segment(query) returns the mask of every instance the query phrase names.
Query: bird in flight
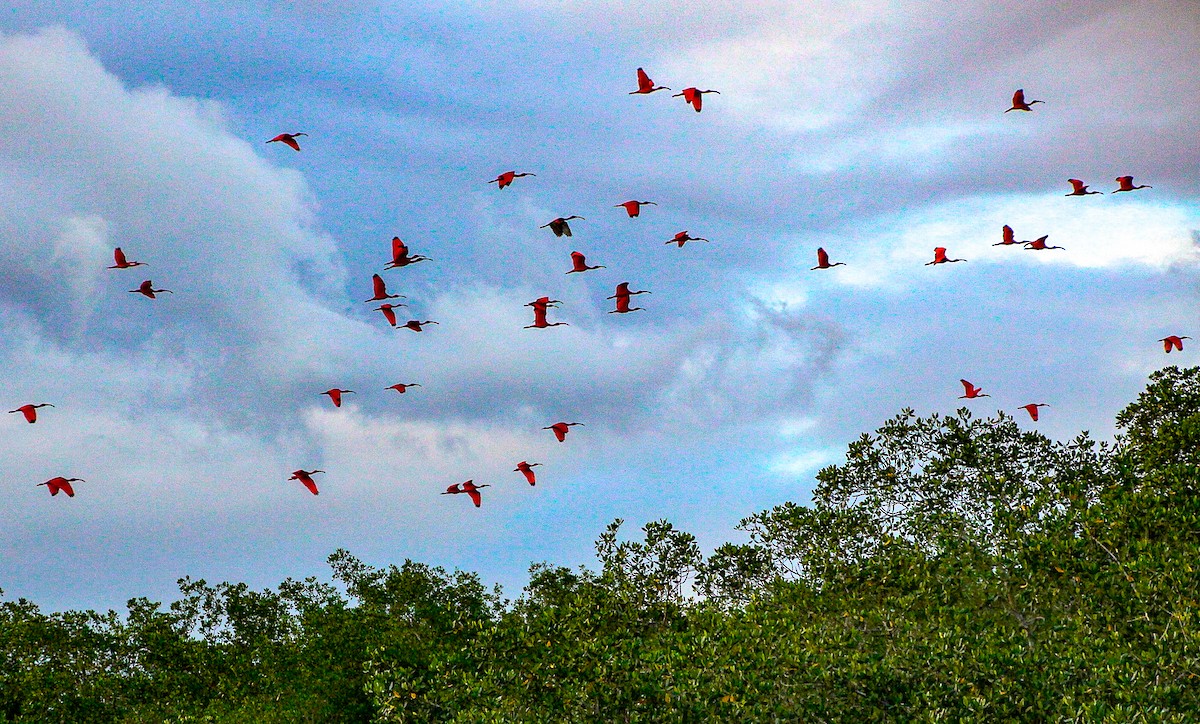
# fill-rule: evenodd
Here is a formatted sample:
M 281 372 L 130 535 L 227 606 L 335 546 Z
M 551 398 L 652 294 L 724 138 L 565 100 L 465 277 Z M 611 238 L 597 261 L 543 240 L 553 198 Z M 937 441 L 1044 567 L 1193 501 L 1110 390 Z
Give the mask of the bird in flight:
M 523 306 L 532 306 L 535 310 L 539 309 L 544 310 L 550 307 L 555 307 L 561 303 L 561 300 L 551 300 L 548 296 L 544 296 L 526 304 Z
M 671 97 L 683 97 L 686 102 L 692 105 L 698 114 L 702 109 L 702 95 L 710 93 L 720 94 L 720 92 L 715 90 L 700 90 L 694 87 L 686 88 L 679 94 L 675 94 Z
M 521 472 L 524 476 L 528 483 L 533 487 L 536 483 L 536 479 L 534 471 L 532 471 L 532 467 L 542 465 L 539 463 L 529 463 L 525 461 L 520 461 L 514 471 L 515 472 Z
M 21 413 L 29 424 L 37 422 L 37 409 L 44 407 L 54 407 L 54 405 L 47 403 L 41 403 L 39 404 L 26 404 L 7 412 L 11 413 Z
M 380 307 L 375 308 L 376 311 L 381 311 L 390 325 L 390 326 L 395 327 L 397 326 L 397 318 L 394 310 L 401 307 L 405 307 L 408 305 L 402 304 L 383 303 Z
M 56 496 L 60 491 L 65 493 L 69 497 L 74 497 L 75 493 L 71 483 L 74 482 L 87 482 L 83 479 L 69 478 L 59 476 L 38 484 L 39 487 L 43 485 L 47 486 L 51 496 Z
M 960 379 L 966 393 L 957 399 L 975 399 L 981 397 L 989 397 L 989 395 L 982 393 L 982 388 L 974 386 L 968 381 L 964 379 Z
M 700 241 L 709 242 L 709 239 L 698 237 L 690 237 L 687 230 L 676 233 L 672 239 L 664 243 L 668 245 L 674 243 L 679 247 L 683 247 L 686 242 L 691 241 Z
M 828 254 L 824 249 L 819 247 L 817 251 L 817 257 L 818 265 L 810 269 L 811 270 L 828 269 L 837 266 L 846 264 L 842 262 L 830 263 Z
M 392 242 L 392 260 L 384 269 L 399 268 L 423 261 L 430 260 L 430 258 L 419 254 L 410 256 L 408 246 L 398 237 L 393 237 Z
M 568 221 L 574 219 L 584 220 L 584 217 L 574 215 L 566 217 L 559 217 L 537 228 L 549 228 L 554 233 L 556 237 L 571 237 L 572 233 Z
M 613 206 L 616 208 L 624 208 L 630 218 L 638 217 L 640 214 L 640 207 L 646 205 L 658 205 L 654 202 L 630 200 Z
M 534 306 L 535 319 L 533 324 L 525 326 L 524 329 L 533 328 L 537 328 L 542 329 L 555 326 L 569 326 L 569 324 L 564 322 L 549 323 L 547 317 L 547 307 Z
M 1179 351 L 1183 351 L 1183 344 L 1182 340 L 1191 338 L 1187 336 L 1183 336 L 1171 335 L 1158 341 L 1163 342 L 1164 352 L 1169 353 L 1174 349 Z
M 364 302 L 379 301 L 383 301 L 392 298 L 407 298 L 402 295 L 387 294 L 386 284 L 381 276 L 373 273 L 372 277 L 374 296 Z
M 139 293 L 151 299 L 155 299 L 157 293 L 174 293 L 170 290 L 166 289 L 154 289 L 151 280 L 145 280 L 140 285 L 138 289 L 132 290 L 127 290 L 131 293 Z
M 301 469 L 293 472 L 292 476 L 287 480 L 296 480 L 300 482 L 314 495 L 318 495 L 319 492 L 315 482 L 311 476 L 318 473 L 323 473 L 326 471 L 320 470 L 306 471 Z
M 1088 186 L 1078 179 L 1068 179 L 1068 182 L 1072 185 L 1073 191 L 1065 196 L 1081 196 L 1101 194 L 1104 192 L 1094 191 L 1088 191 Z
M 398 329 L 402 328 L 411 330 L 417 332 L 423 332 L 423 326 L 431 324 L 439 324 L 438 322 L 429 320 L 424 321 L 414 320 L 409 320 L 405 324 L 396 328 Z
M 297 152 L 301 150 L 297 138 L 301 136 L 307 136 L 308 134 L 300 132 L 301 133 L 282 133 L 267 141 L 265 143 L 278 142 L 283 143 L 292 148 Z
M 1012 100 L 1012 107 L 1006 110 L 1005 113 L 1015 110 L 1024 111 L 1032 111 L 1031 105 L 1045 102 L 1040 100 L 1026 101 L 1023 89 L 1018 89 L 1014 94 Z
M 648 290 L 630 291 L 628 282 L 622 282 L 616 286 L 615 294 L 605 299 L 615 299 L 616 309 L 607 313 L 625 313 L 645 309 L 630 306 L 630 300 L 631 296 L 641 294 L 652 293 Z
M 637 70 L 638 89 L 628 94 L 648 94 L 662 89 L 670 90 L 670 87 L 660 86 L 655 86 L 654 83 L 645 72 L 644 69 L 639 67 Z
M 559 422 L 549 426 L 541 428 L 547 430 L 552 430 L 559 442 L 564 442 L 570 426 L 582 426 L 584 423 L 571 423 Z
M 107 268 L 112 269 L 124 269 L 145 265 L 145 263 L 138 261 L 128 261 L 123 251 L 119 246 L 114 249 L 114 258 L 115 264 Z
M 944 247 L 936 247 L 934 250 L 934 260 L 925 264 L 926 266 L 946 263 L 963 262 L 968 261 L 964 259 L 951 259 L 946 256 L 947 249 Z
M 565 273 L 567 274 L 584 272 L 590 270 L 606 268 L 604 265 L 588 266 L 586 262 L 585 255 L 577 251 L 572 251 L 570 255 L 572 262 L 573 268 Z
M 1031 403 L 1026 405 L 1021 406 L 1021 408 L 1027 411 L 1033 421 L 1037 422 L 1039 418 L 1038 408 L 1050 405 L 1043 403 Z
M 1066 248 L 1059 246 L 1049 246 L 1045 243 L 1049 235 L 1045 235 L 1035 240 L 1027 242 L 1024 242 L 1024 248 L 1031 250 L 1063 249 Z
M 471 479 L 463 483 L 451 485 L 441 494 L 457 494 L 466 493 L 477 508 L 481 507 L 481 497 L 479 490 L 486 487 L 490 487 L 490 485 L 475 485 Z
M 1133 176 L 1122 176 L 1115 179 L 1119 184 L 1119 188 L 1112 193 L 1122 192 L 1126 192 L 1144 188 L 1153 188 L 1152 186 L 1146 185 L 1133 185 Z
M 324 392 L 320 393 L 321 394 L 329 396 L 335 407 L 340 407 L 342 402 L 342 394 L 353 393 L 356 391 L 336 388 L 332 388 Z
M 1013 245 L 1024 242 L 1016 242 L 1014 231 L 1009 225 L 1004 225 L 1002 228 L 1002 241 L 994 244 L 992 246 L 1009 245 Z
M 403 394 L 407 391 L 408 388 L 422 386 L 416 383 L 397 383 L 384 389 L 392 389 L 397 391 L 398 393 Z
M 503 173 L 502 173 L 495 179 L 487 182 L 490 183 L 497 183 L 499 189 L 503 189 L 511 184 L 515 178 L 519 178 L 529 176 L 536 176 L 536 174 L 530 173 L 518 173 L 514 171 L 508 171 Z

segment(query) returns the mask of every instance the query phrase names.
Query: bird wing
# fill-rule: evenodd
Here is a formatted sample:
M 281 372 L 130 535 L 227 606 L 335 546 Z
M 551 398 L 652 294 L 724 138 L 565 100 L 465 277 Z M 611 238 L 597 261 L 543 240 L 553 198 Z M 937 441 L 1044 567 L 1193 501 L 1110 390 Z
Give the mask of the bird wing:
M 60 482 L 57 487 L 67 494 L 70 497 L 75 497 L 75 492 L 71 484 L 65 480 Z
M 1083 191 L 1086 187 L 1082 180 L 1078 179 L 1068 179 L 1068 181 L 1072 186 L 1074 192 L 1079 192 Z
M 389 307 L 385 308 L 381 308 L 380 310 L 383 314 L 391 326 L 394 327 L 397 325 L 397 320 L 395 312 L 392 308 Z
M 556 424 L 551 428 L 553 431 L 558 441 L 561 442 L 565 441 L 565 437 L 568 431 L 567 427 Z
M 829 265 L 829 257 L 827 252 L 822 248 L 818 248 L 817 252 L 818 266 L 825 267 Z
M 408 256 L 408 249 L 404 242 L 398 237 L 394 237 L 392 241 L 392 253 L 394 263 L 399 263 L 404 257 Z
M 37 418 L 37 413 L 35 408 L 30 403 L 19 408 L 27 422 L 30 423 L 35 423 Z
M 314 495 L 318 495 L 319 493 L 316 483 L 309 475 L 298 476 L 301 483 Z
M 1023 89 L 1019 89 L 1015 91 L 1012 99 L 1013 107 L 1020 107 L 1026 105 L 1024 95 Z
M 119 247 L 114 249 L 114 260 L 116 265 L 120 267 L 124 267 L 128 265 L 126 257 L 121 248 Z
M 935 256 L 934 262 L 944 262 L 946 259 L 946 255 L 947 249 L 944 247 L 938 247 L 934 248 Z
M 536 484 L 535 473 L 527 466 L 525 466 L 520 469 L 528 483 L 532 486 Z
M 481 494 L 477 490 L 473 489 L 464 490 L 469 496 L 474 504 L 474 506 L 478 508 L 481 507 Z
M 1011 244 L 1015 243 L 1015 237 L 1013 229 L 1009 225 L 1004 225 L 1002 229 L 1003 237 L 1003 243 L 1007 244 Z
M 964 379 L 959 379 L 964 388 L 965 395 L 969 396 L 973 395 L 976 389 L 970 382 Z
M 653 82 L 642 68 L 637 68 L 637 76 L 639 91 L 647 91 L 653 88 Z
M 380 275 L 374 274 L 372 278 L 375 297 L 380 298 L 385 297 L 387 293 L 386 290 L 386 284 Z

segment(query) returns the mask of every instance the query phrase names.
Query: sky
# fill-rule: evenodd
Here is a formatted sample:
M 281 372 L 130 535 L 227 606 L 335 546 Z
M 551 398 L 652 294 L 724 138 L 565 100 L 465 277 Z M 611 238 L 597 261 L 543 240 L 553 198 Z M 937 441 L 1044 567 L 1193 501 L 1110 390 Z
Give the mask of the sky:
M 341 547 L 378 566 L 410 559 L 474 572 L 517 596 L 531 562 L 592 563 L 594 538 L 616 517 L 631 529 L 665 517 L 709 549 L 742 536 L 738 520 L 786 501 L 809 502 L 816 470 L 844 459 L 845 445 L 900 411 L 1015 415 L 1021 425 L 1065 441 L 1083 431 L 1111 440 L 1114 414 L 1137 395 L 1153 369 L 1194 362 L 1192 346 L 1166 357 L 1158 340 L 1173 333 L 1198 337 L 1200 14 L 1193 2 L 852 2 L 654 3 L 652 9 L 606 0 L 426 3 L 356 2 L 132 3 L 23 0 L 0 13 L 0 406 L 48 402 L 36 424 L 0 414 L 0 589 L 52 609 L 121 607 L 133 595 L 172 601 L 180 576 L 274 586 L 287 577 L 325 576 L 325 556 Z M 367 299 L 375 272 L 409 305 L 400 317 L 439 321 L 421 333 L 392 329 Z M 384 272 L 393 235 L 433 261 Z M 549 317 L 569 325 L 535 330 L 528 302 L 546 294 L 563 302 Z M 1047 235 L 1063 251 L 993 247 L 1007 223 L 1021 241 Z M 615 284 L 628 281 L 645 311 L 609 315 Z M 467 478 L 486 485 L 482 508 L 440 491 Z M 83 478 L 71 500 L 36 485 L 56 476 Z M 316 497 L 288 478 L 296 468 L 324 470 Z M 671 91 L 631 96 L 638 66 Z M 673 94 L 689 86 L 712 90 L 699 114 Z M 1016 88 L 1041 101 L 1031 113 L 1004 113 Z M 173 291 L 152 301 L 127 292 L 146 278 Z M 566 276 L 574 249 L 606 268 Z M 542 462 L 534 488 L 512 469 L 519 460 Z M 534 173 L 502 190 L 486 182 L 509 170 Z M 571 239 L 538 227 L 574 213 Z M 146 267 L 108 270 L 116 246 Z M 613 205 L 632 199 L 654 201 L 634 220 Z M 357 391 L 337 409 L 320 392 L 334 386 Z M 926 266 L 938 245 L 968 263 Z M 819 246 L 846 266 L 812 272 Z M 1065 198 L 1073 177 L 1106 194 Z M 1122 174 L 1154 188 L 1112 195 Z M 542 427 L 580 421 L 562 444 Z M 267 138 L 302 131 L 300 153 Z M 960 377 L 992 396 L 963 402 Z M 682 229 L 710 243 L 664 244 Z M 1017 407 L 1049 402 L 1036 424 Z M 420 383 L 401 397 L 387 385 Z

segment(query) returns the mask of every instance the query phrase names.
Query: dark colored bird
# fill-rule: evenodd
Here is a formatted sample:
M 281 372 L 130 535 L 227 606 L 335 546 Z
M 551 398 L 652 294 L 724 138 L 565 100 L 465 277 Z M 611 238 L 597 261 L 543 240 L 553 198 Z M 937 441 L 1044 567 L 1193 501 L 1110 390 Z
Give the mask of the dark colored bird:
M 397 383 L 384 389 L 391 389 L 395 390 L 399 393 L 404 394 L 408 388 L 422 386 L 416 383 L 406 383 L 408 384 Z
M 630 200 L 614 206 L 614 208 L 619 207 L 625 209 L 630 218 L 638 217 L 640 214 L 640 207 L 646 205 L 658 205 L 654 202 Z
M 570 252 L 573 268 L 565 273 L 567 274 L 584 272 L 590 270 L 606 268 L 604 265 L 588 266 L 584 254 L 577 251 Z
M 1013 245 L 1025 242 L 1016 242 L 1014 231 L 1009 225 L 1004 225 L 1002 228 L 1002 241 L 994 244 L 992 246 L 1007 245 Z
M 1073 186 L 1073 191 L 1065 196 L 1081 196 L 1101 194 L 1104 192 L 1092 191 L 1088 191 L 1088 186 L 1078 179 L 1068 179 L 1068 182 Z
M 128 291 L 131 293 L 139 293 L 151 299 L 155 299 L 157 293 L 174 293 L 170 290 L 166 289 L 154 289 L 151 280 L 146 280 L 141 283 L 138 289 Z
M 497 178 L 490 181 L 487 183 L 497 183 L 499 189 L 503 189 L 511 184 L 515 178 L 519 178 L 529 176 L 536 176 L 536 174 L 530 173 L 518 173 L 514 171 L 508 171 L 499 175 Z
M 397 327 L 397 318 L 394 310 L 402 307 L 406 307 L 408 305 L 402 304 L 383 303 L 380 307 L 374 309 L 382 312 L 386 319 L 392 327 Z
M 1026 410 L 1034 422 L 1038 421 L 1039 417 L 1038 408 L 1050 405 L 1043 403 L 1031 403 L 1020 407 L 1025 410 Z
M 946 256 L 946 247 L 937 247 L 934 249 L 935 255 L 934 260 L 925 264 L 926 266 L 946 263 L 965 262 L 965 259 L 951 259 Z
M 267 143 L 276 142 L 280 142 L 285 144 L 297 151 L 301 151 L 300 146 L 296 139 L 301 136 L 307 136 L 308 134 L 300 132 L 301 133 L 283 133 L 265 142 Z
M 628 94 L 648 94 L 662 89 L 670 90 L 670 87 L 660 86 L 655 86 L 653 81 L 649 77 L 642 68 L 638 67 L 637 72 L 638 89 Z
M 320 393 L 321 394 L 329 396 L 335 407 L 340 407 L 342 402 L 342 395 L 349 393 L 356 393 L 352 390 L 348 390 L 336 388 L 332 388 L 324 392 Z
M 397 237 L 393 237 L 392 244 L 392 261 L 383 268 L 387 269 L 404 267 L 411 264 L 432 259 L 422 255 L 410 255 L 409 250 L 405 243 Z
M 423 332 L 423 326 L 431 324 L 437 325 L 439 322 L 428 320 L 424 321 L 410 320 L 403 325 L 396 328 L 398 329 L 403 328 L 418 332 Z
M 407 298 L 402 295 L 390 294 L 387 293 L 386 284 L 382 277 L 377 274 L 373 274 L 372 278 L 374 295 L 364 302 L 379 301 L 383 301 L 392 298 Z
M 1183 351 L 1183 344 L 1182 340 L 1191 338 L 1187 336 L 1182 336 L 1172 335 L 1159 340 L 1159 341 L 1163 343 L 1164 351 L 1169 354 L 1174 349 L 1179 351 Z
M 533 487 L 536 483 L 535 473 L 531 468 L 535 466 L 540 466 L 540 463 L 529 463 L 521 460 L 513 472 L 521 472 L 529 484 Z
M 16 409 L 9 411 L 10 414 L 15 413 L 21 413 L 29 424 L 37 422 L 37 409 L 44 407 L 54 407 L 54 405 L 47 403 L 41 403 L 39 404 L 26 404 L 21 406 Z
M 710 90 L 700 90 L 694 87 L 689 88 L 685 88 L 680 94 L 676 94 L 671 97 L 683 97 L 685 101 L 693 106 L 695 111 L 699 113 L 702 109 L 702 95 L 710 93 L 720 94 L 720 91 Z
M 294 471 L 292 475 L 288 480 L 296 480 L 300 482 L 314 495 L 318 495 L 319 493 L 316 483 L 311 476 L 318 473 L 323 473 L 326 471 L 320 470 L 306 471 L 302 469 Z
M 145 263 L 138 261 L 128 261 L 125 254 L 120 247 L 114 248 L 114 258 L 115 264 L 107 268 L 112 269 L 124 269 L 145 265 Z
M 552 430 L 559 442 L 563 442 L 571 426 L 583 425 L 583 423 L 571 423 L 559 422 L 541 429 Z
M 973 386 L 968 380 L 960 379 L 966 393 L 957 399 L 975 399 L 981 397 L 989 397 L 989 395 L 982 393 L 982 388 Z
M 486 487 L 490 487 L 490 485 L 475 485 L 471 479 L 463 483 L 451 485 L 441 494 L 459 494 L 466 493 L 478 509 L 481 505 L 481 496 L 479 490 Z
M 818 265 L 810 269 L 811 270 L 827 269 L 841 265 L 846 265 L 842 262 L 830 263 L 828 253 L 822 248 L 818 248 L 817 253 L 817 257 Z
M 683 247 L 686 242 L 691 241 L 700 241 L 709 242 L 709 239 L 698 237 L 690 237 L 687 230 L 676 233 L 672 239 L 664 243 L 668 245 L 674 243 L 679 247 Z
M 56 496 L 60 491 L 65 493 L 69 497 L 74 497 L 75 493 L 70 483 L 73 482 L 87 482 L 83 479 L 71 478 L 66 478 L 61 477 L 55 477 L 45 482 L 38 484 L 39 487 L 43 485 L 47 486 L 51 496 Z
M 574 219 L 584 220 L 584 217 L 574 215 L 566 217 L 559 217 L 538 228 L 549 228 L 554 233 L 556 237 L 571 237 L 572 233 L 568 221 Z
M 1032 111 L 1031 105 L 1038 103 L 1044 103 L 1044 101 L 1036 100 L 1026 102 L 1023 89 L 1018 89 L 1014 94 L 1012 100 L 1012 107 L 1006 110 L 1005 113 L 1015 110 L 1024 111 Z
M 1144 188 L 1153 188 L 1152 186 L 1146 185 L 1133 185 L 1133 176 L 1122 176 L 1115 179 L 1119 184 L 1119 188 L 1112 193 L 1122 192 L 1126 192 Z
M 1064 247 L 1058 246 L 1049 246 L 1045 243 L 1049 235 L 1045 235 L 1033 241 L 1025 242 L 1024 249 L 1035 250 L 1060 249 L 1065 249 Z

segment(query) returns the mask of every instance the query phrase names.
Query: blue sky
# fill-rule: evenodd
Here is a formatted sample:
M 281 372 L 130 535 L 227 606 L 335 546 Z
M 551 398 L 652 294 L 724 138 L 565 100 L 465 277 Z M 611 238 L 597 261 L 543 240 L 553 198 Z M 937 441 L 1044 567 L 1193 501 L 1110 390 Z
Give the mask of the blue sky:
M 3 403 L 53 402 L 36 425 L 0 418 L 0 588 L 51 607 L 117 607 L 134 594 L 169 599 L 180 575 L 264 585 L 324 571 L 324 555 L 341 546 L 377 564 L 413 559 L 480 572 L 515 596 L 530 562 L 588 563 L 594 538 L 616 516 L 636 526 L 665 516 L 709 547 L 734 538 L 738 519 L 786 500 L 807 501 L 817 468 L 838 461 L 847 443 L 909 405 L 922 414 L 954 411 L 966 377 L 993 396 L 969 404 L 978 415 L 1048 401 L 1037 429 L 1064 440 L 1087 428 L 1100 439 L 1152 370 L 1193 354 L 1164 356 L 1157 338 L 1200 331 L 1195 325 L 1200 15 L 1189 2 L 1022 4 L 1015 8 L 980 2 L 661 3 L 636 13 L 621 2 L 480 2 L 438 6 L 326 2 L 299 9 L 283 3 L 167 3 L 149 13 L 121 3 L 24 3 L 0 15 L 0 356 Z M 411 305 L 412 316 L 441 322 L 422 335 L 391 330 L 365 300 L 376 271 Z M 631 97 L 639 65 L 661 85 L 718 89 L 699 114 L 666 92 Z M 1125 173 L 1155 188 L 1128 194 L 1065 198 L 1069 176 L 1110 192 Z M 545 294 L 564 301 L 550 316 L 572 326 L 530 331 L 528 301 Z M 1023 240 L 1048 234 L 1065 252 L 993 248 L 1005 223 Z M 384 273 L 392 235 L 435 261 Z M 649 291 L 633 315 L 606 315 L 619 281 Z M 488 485 L 481 510 L 439 491 L 469 478 Z M 51 498 L 35 484 L 57 475 L 86 478 L 74 499 Z M 325 469 L 318 498 L 286 479 L 295 468 Z M 1032 113 L 1003 113 L 1016 87 L 1045 102 Z M 176 292 L 153 302 L 126 293 L 146 277 Z M 150 267 L 108 271 L 115 245 Z M 542 461 L 536 489 L 511 470 L 518 460 Z M 543 427 L 559 420 L 585 422 L 561 445 Z M 566 276 L 572 249 L 606 269 Z M 336 410 L 318 393 L 334 385 L 359 391 Z M 612 206 L 631 198 L 658 202 L 634 220 Z M 508 170 L 536 172 L 502 191 L 485 182 Z M 811 273 L 818 245 L 848 266 Z M 713 240 L 680 248 L 662 243 L 682 229 Z M 537 227 L 574 213 L 573 239 Z M 926 268 L 936 245 L 969 263 Z M 304 130 L 300 154 L 265 139 Z M 403 397 L 383 388 L 397 381 L 422 383 Z

